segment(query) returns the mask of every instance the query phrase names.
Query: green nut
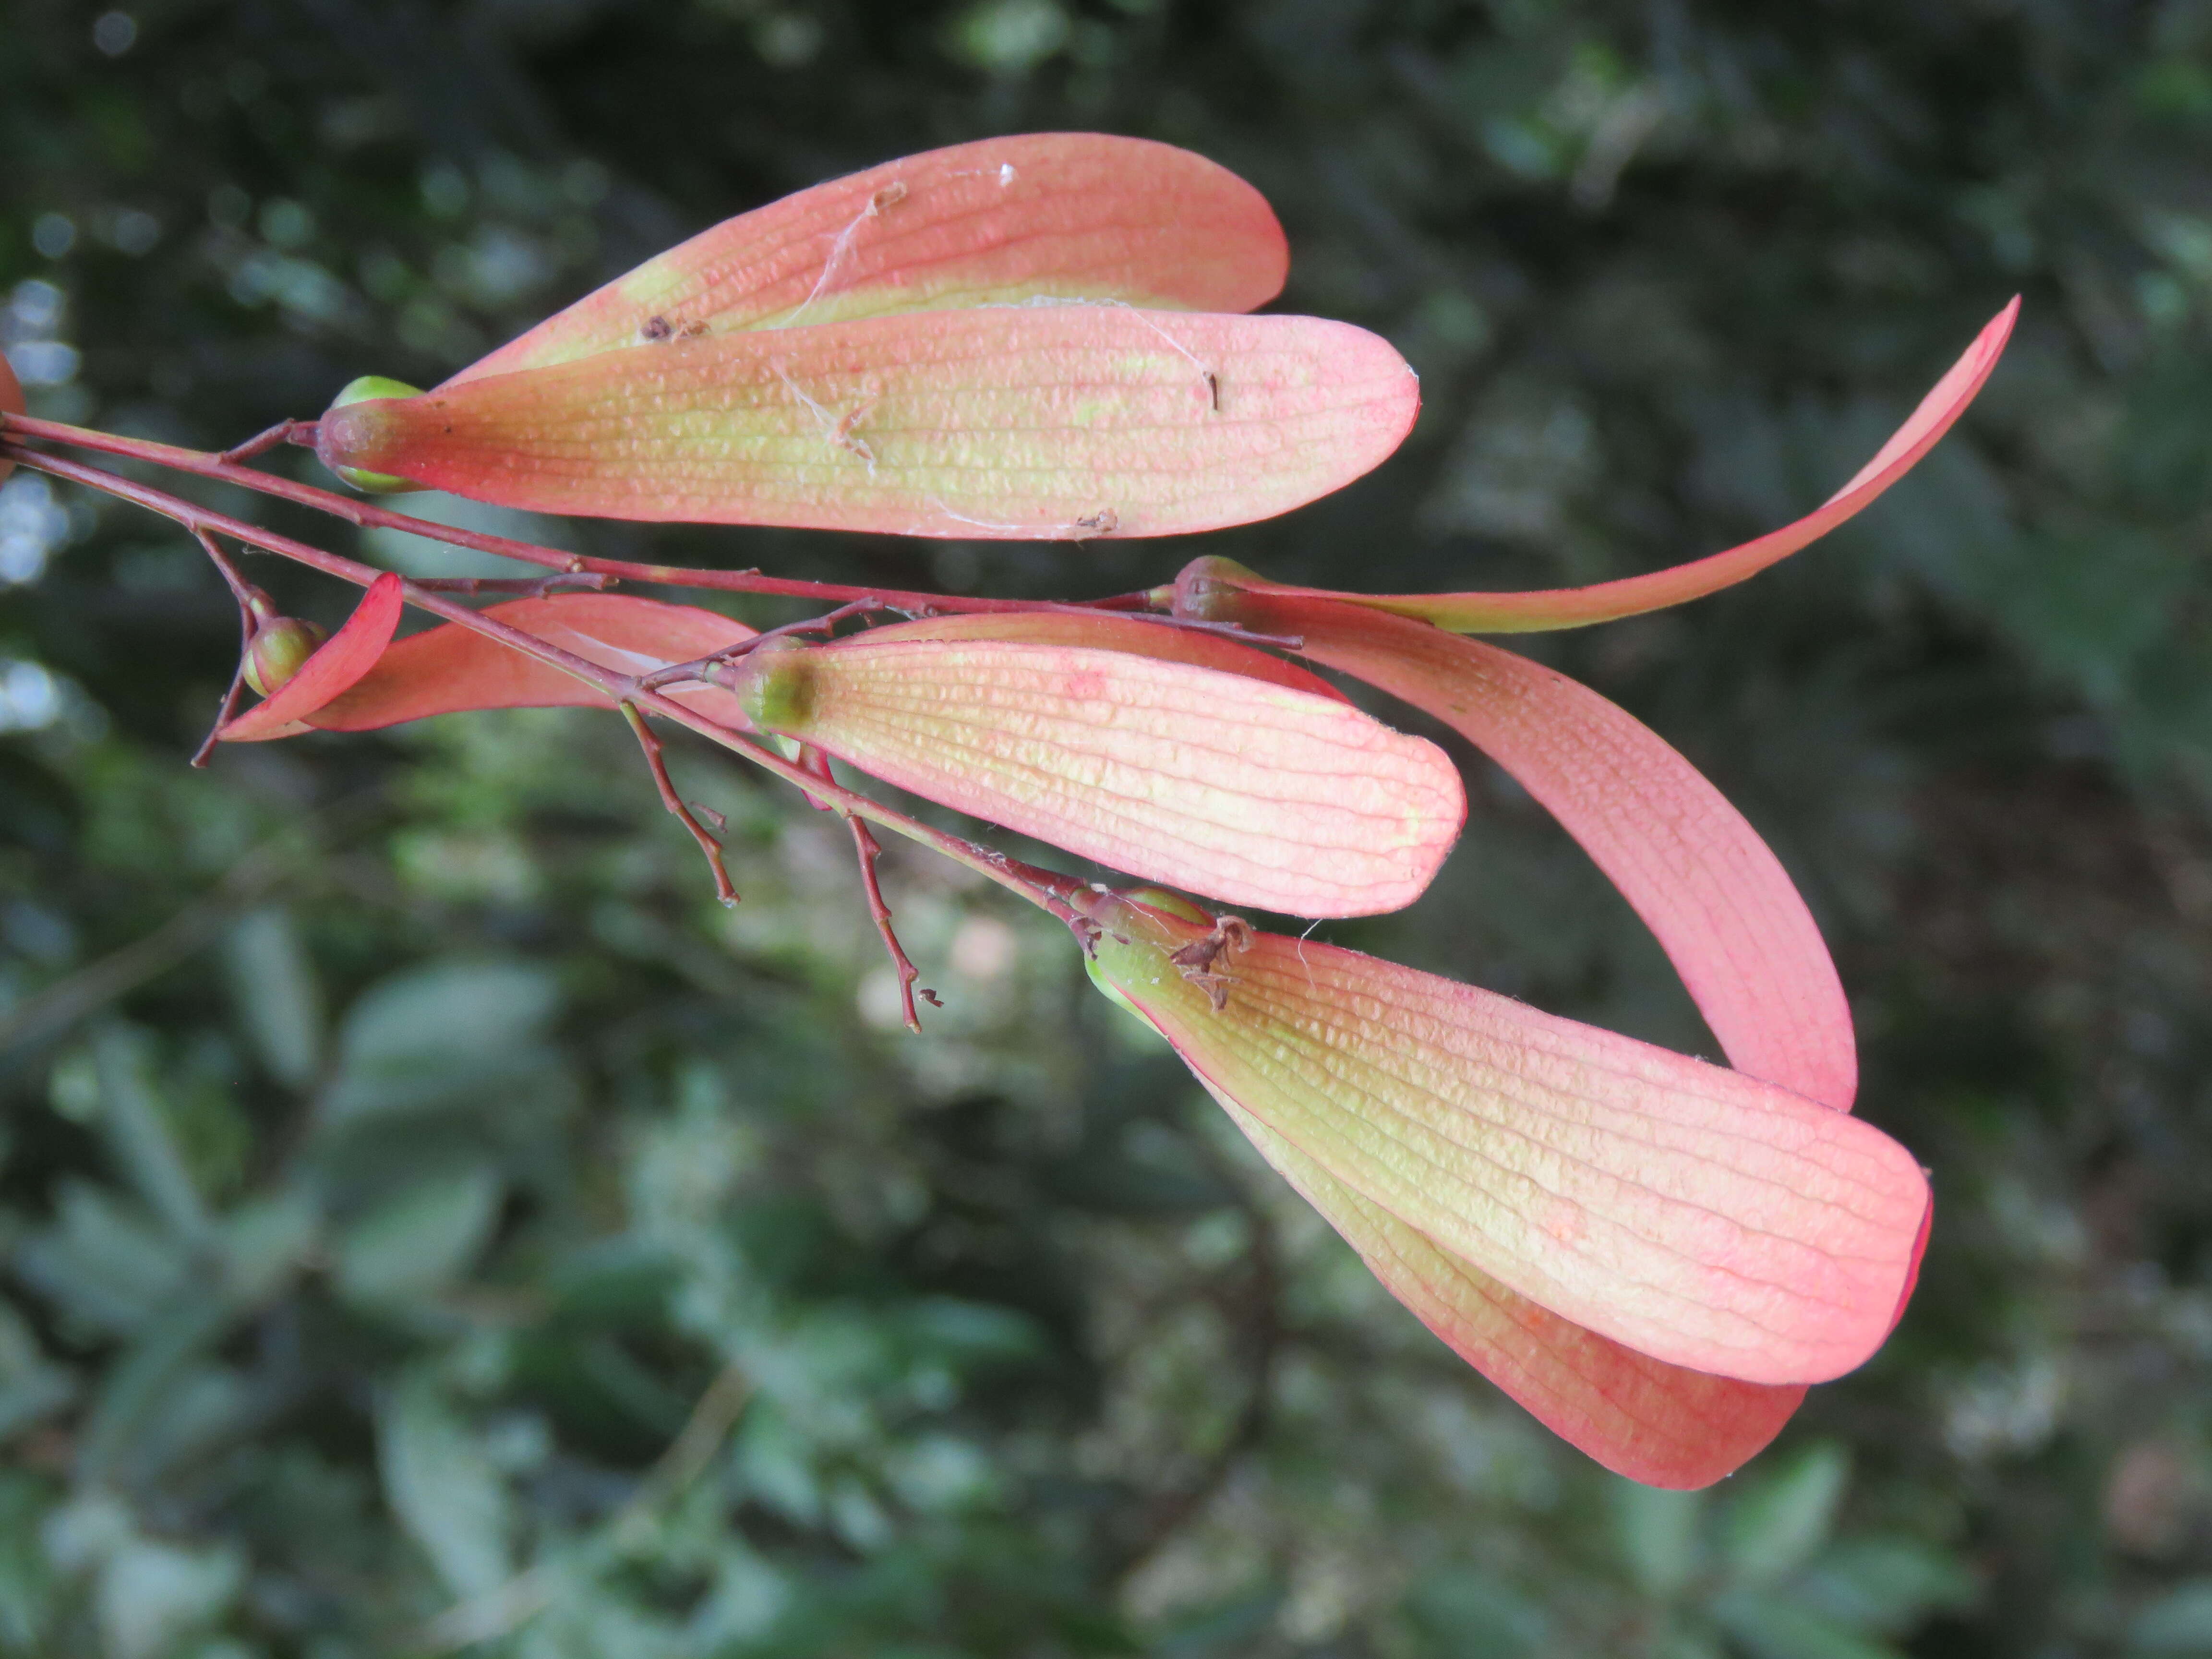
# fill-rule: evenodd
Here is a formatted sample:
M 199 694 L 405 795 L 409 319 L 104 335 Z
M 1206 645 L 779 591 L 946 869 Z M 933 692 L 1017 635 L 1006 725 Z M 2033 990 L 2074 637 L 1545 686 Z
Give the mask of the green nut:
M 315 623 L 280 616 L 268 617 L 254 633 L 246 648 L 244 672 L 246 681 L 257 694 L 265 697 L 293 678 L 329 637 L 328 630 Z
M 1217 556 L 1204 556 L 1190 562 L 1179 574 L 1171 587 L 1153 591 L 1154 602 L 1170 599 L 1174 615 L 1188 619 L 1228 623 L 1240 621 L 1237 600 L 1247 581 L 1264 582 L 1256 574 L 1237 562 Z
M 329 407 L 333 410 L 365 401 L 410 398 L 420 395 L 421 389 L 389 377 L 371 374 L 357 377 L 343 387 Z M 331 469 L 343 482 L 365 493 L 379 494 L 416 491 L 423 486 L 404 477 L 336 465 Z
M 735 694 L 747 719 L 762 732 L 789 737 L 803 737 L 811 725 L 818 690 L 819 665 L 812 649 L 797 640 L 780 639 L 757 648 L 728 665 L 710 672 L 710 680 Z

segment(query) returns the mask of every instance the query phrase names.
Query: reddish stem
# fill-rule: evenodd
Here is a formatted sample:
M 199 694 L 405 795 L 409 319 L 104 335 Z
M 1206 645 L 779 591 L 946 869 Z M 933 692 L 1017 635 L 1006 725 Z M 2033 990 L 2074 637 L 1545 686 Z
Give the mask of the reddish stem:
M 1067 901 L 1083 890 L 1080 881 L 1008 858 L 1006 854 L 929 826 L 799 766 L 762 744 L 638 683 L 641 677 L 621 675 L 452 600 L 407 582 L 403 589 L 407 603 L 507 646 L 594 687 L 615 702 L 627 702 L 691 730 L 837 808 L 925 845 L 1007 889 L 1073 927 L 1084 920 Z M 74 461 L 0 441 L 0 453 L 26 466 L 147 508 L 193 531 L 217 533 L 364 587 L 386 573 L 197 504 L 167 492 Z
M 605 592 L 616 586 L 615 580 L 595 572 L 562 572 L 536 579 L 457 578 L 415 578 L 416 583 L 426 591 L 456 593 L 474 597 L 492 593 L 533 599 L 568 592 Z
M 305 433 L 312 434 L 317 423 L 302 422 L 288 418 L 257 434 L 252 438 L 222 452 L 216 459 L 222 464 L 234 465 L 272 450 Z
M 240 623 L 240 641 L 238 662 L 213 724 L 188 763 L 194 769 L 205 769 L 219 740 L 219 733 L 234 715 L 245 678 L 246 666 L 258 623 L 251 602 L 257 591 L 246 582 L 209 532 L 194 526 L 191 532 L 228 586 L 238 605 Z
M 842 605 L 823 616 L 770 629 L 708 656 L 666 666 L 643 676 L 640 684 L 654 690 L 669 684 L 711 679 L 712 671 L 738 660 L 775 639 L 825 631 L 850 617 L 896 609 L 872 596 Z
M 727 872 L 721 842 L 700 823 L 687 804 L 678 796 L 667 771 L 663 753 L 664 746 L 635 703 L 625 702 L 620 707 L 643 751 L 665 809 L 679 820 L 694 838 L 706 859 L 715 884 L 717 899 L 726 907 L 735 907 L 741 899 Z
M 903 1022 L 909 1031 L 917 1036 L 921 1032 L 915 1001 L 915 988 L 920 972 L 902 947 L 894 930 L 892 913 L 882 896 L 877 867 L 883 848 L 868 826 L 848 813 L 846 817 L 854 836 L 863 885 L 872 919 L 891 960 L 898 982 Z M 919 994 L 937 1008 L 943 1006 L 933 991 L 923 987 Z
M 590 558 L 507 538 L 434 524 L 238 465 L 220 455 L 12 414 L 0 414 L 0 438 L 33 438 L 144 461 L 191 475 L 233 484 L 324 512 L 360 526 L 396 529 L 440 542 L 562 571 L 591 571 L 621 580 L 835 601 L 874 599 L 889 607 L 925 615 L 948 612 L 1031 611 L 1047 607 L 1035 602 L 866 587 L 763 576 L 757 570 L 714 570 Z M 1143 610 L 1148 607 L 1145 594 L 1130 594 L 1080 605 L 1078 609 Z M 272 447 L 283 441 L 264 433 L 227 454 Z

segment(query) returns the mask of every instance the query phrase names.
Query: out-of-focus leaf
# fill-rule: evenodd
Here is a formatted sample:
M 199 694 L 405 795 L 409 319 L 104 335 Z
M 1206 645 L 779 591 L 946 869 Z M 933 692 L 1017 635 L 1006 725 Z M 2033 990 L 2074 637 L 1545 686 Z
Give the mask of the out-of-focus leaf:
M 379 1458 L 386 1501 L 409 1536 L 421 1547 L 450 1593 L 462 1599 L 486 1595 L 505 1583 L 511 1572 L 511 1520 L 508 1492 L 480 1443 L 430 1374 L 416 1370 L 402 1377 L 379 1407 L 377 1423 Z
M 95 1033 L 93 1049 L 101 1094 L 104 1124 L 125 1173 L 155 1212 L 181 1241 L 194 1241 L 204 1236 L 209 1224 L 205 1207 L 172 1129 L 165 1104 L 156 1095 L 143 1039 L 119 1024 L 108 1024 Z
M 1190 152 L 1140 139 L 1078 132 L 1001 137 L 916 155 L 807 189 L 708 229 L 595 292 L 448 380 L 448 385 L 629 346 L 741 329 L 828 322 L 915 309 L 1018 303 L 1040 297 L 1122 301 L 1138 306 L 1217 312 L 1246 312 L 1273 297 L 1282 286 L 1288 252 L 1273 212 L 1258 192 L 1224 169 Z
M 315 1199 L 300 1186 L 288 1186 L 250 1198 L 229 1212 L 220 1223 L 226 1294 L 239 1305 L 254 1306 L 280 1289 L 284 1281 L 308 1261 L 318 1242 L 320 1217 Z
M 2130 1659 L 2189 1659 L 2212 1653 L 2212 1578 L 2197 1577 L 2176 1584 L 2147 1605 L 2129 1622 L 2126 1637 Z
M 1365 331 L 1312 318 L 1151 313 L 1089 305 L 893 315 L 769 333 L 741 333 L 604 353 L 550 368 L 492 376 L 409 398 L 372 400 L 331 411 L 319 422 L 318 452 L 328 465 L 390 474 L 477 499 L 534 510 L 646 520 L 801 526 L 942 538 L 1082 539 L 1187 532 L 1266 519 L 1344 486 L 1387 459 L 1409 431 L 1419 406 L 1417 381 L 1394 348 Z M 325 697 L 283 704 L 286 720 L 319 708 Z
M 0 1653 L 33 1656 L 49 1615 L 52 1574 L 40 1532 L 41 1521 L 51 1513 L 57 1498 L 46 1482 L 25 1471 L 0 1469 Z
M 1876 1537 L 1844 1538 L 1822 1549 L 1814 1563 L 1796 1580 L 1796 1592 L 1807 1602 L 1841 1624 L 1883 1635 L 1903 1635 L 1931 1611 L 1961 1609 L 1973 1600 L 1977 1582 L 1952 1555 L 1932 1545 L 1911 1539 Z
M 1450 1659 L 1512 1659 L 1553 1651 L 1553 1624 L 1545 1607 L 1531 1596 L 1477 1570 L 1456 1565 L 1430 1573 L 1414 1586 L 1407 1601 L 1407 1612 L 1434 1648 L 1425 1650 Z
M 114 1334 L 128 1334 L 168 1301 L 188 1275 L 187 1261 L 175 1243 L 148 1214 L 118 1194 L 82 1181 L 59 1182 L 55 1221 L 24 1240 L 15 1253 L 14 1266 L 23 1279 L 56 1305 L 66 1319 Z
M 558 1312 L 564 1316 L 605 1322 L 656 1322 L 665 1315 L 669 1294 L 683 1279 L 683 1260 L 662 1245 L 626 1236 L 596 1243 L 550 1266 L 544 1278 L 545 1291 Z
M 1849 1629 L 1778 1594 L 1739 1589 L 1717 1596 L 1711 1609 L 1721 1626 L 1756 1659 L 1901 1659 L 1895 1648 Z
M 1808 1447 L 1778 1468 L 1763 1468 L 1733 1495 L 1724 1522 L 1723 1552 L 1727 1575 L 1739 1583 L 1758 1585 L 1778 1579 L 1808 1563 L 1826 1540 L 1850 1479 L 1849 1456 L 1838 1446 L 1826 1443 Z
M 394 975 L 362 994 L 341 1024 L 337 1074 L 320 1105 L 326 1121 L 334 1124 L 374 1114 L 421 1109 L 473 1093 L 542 1064 L 541 1036 L 558 1007 L 558 989 L 548 972 L 525 963 L 496 958 L 441 960 Z
M 110 1556 L 100 1571 L 95 1606 L 108 1659 L 167 1659 L 184 1637 L 212 1623 L 238 1595 L 245 1578 L 245 1558 L 234 1545 L 221 1544 L 194 1549 L 149 1539 L 134 1538 Z
M 225 938 L 225 957 L 233 994 L 255 1049 L 271 1078 L 292 1089 L 304 1088 L 313 1079 L 321 1061 L 326 1018 L 322 990 L 314 963 L 301 940 L 294 912 L 287 906 L 267 906 L 240 917 Z
M 1702 1493 L 1666 1490 L 1625 1480 L 1613 1480 L 1606 1487 L 1615 1541 L 1633 1582 L 1647 1596 L 1668 1601 L 1680 1595 L 1703 1565 L 1705 1553 L 1706 1504 Z
M 73 1397 L 77 1384 L 70 1369 L 54 1363 L 43 1353 L 33 1332 L 13 1308 L 0 1302 L 0 1445 L 52 1413 Z
M 496 1175 L 479 1168 L 424 1176 L 343 1227 L 334 1240 L 334 1263 L 339 1285 L 350 1296 L 365 1301 L 397 1300 L 427 1294 L 462 1273 L 486 1242 L 496 1217 L 502 1188 Z
M 177 1298 L 149 1320 L 105 1375 L 81 1430 L 80 1469 L 94 1478 L 109 1478 L 129 1465 L 160 1462 L 164 1413 L 179 1402 L 185 1374 L 228 1328 L 231 1313 L 210 1286 L 202 1286 L 196 1295 Z M 219 1412 L 233 1401 L 214 1402 Z

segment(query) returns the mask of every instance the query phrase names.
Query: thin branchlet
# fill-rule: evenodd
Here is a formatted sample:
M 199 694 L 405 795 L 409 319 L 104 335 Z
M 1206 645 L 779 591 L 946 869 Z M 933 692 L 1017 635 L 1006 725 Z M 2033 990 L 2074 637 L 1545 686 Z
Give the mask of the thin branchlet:
M 921 1029 L 915 1001 L 919 971 L 904 951 L 894 930 L 892 913 L 882 895 L 877 865 L 884 849 L 867 824 L 848 812 L 845 816 L 854 841 L 861 879 L 870 913 L 890 959 L 899 988 L 902 1020 L 908 1031 L 920 1036 Z M 919 987 L 919 995 L 937 1008 L 943 1005 L 933 990 Z
M 690 805 L 683 800 L 674 787 L 665 766 L 663 744 L 634 702 L 623 702 L 620 709 L 640 744 L 665 809 L 678 819 L 695 839 L 706 860 L 714 881 L 717 899 L 726 907 L 735 907 L 741 900 L 726 869 L 722 843 L 699 820 Z
M 441 544 L 537 565 L 593 592 L 622 582 L 811 599 L 834 605 L 866 601 L 878 610 L 920 618 L 949 614 L 1056 612 L 1087 615 L 1107 611 L 1279 649 L 1297 649 L 1295 638 L 1254 633 L 1231 623 L 1210 622 L 1170 615 L 1171 589 L 1147 590 L 1076 601 L 1012 599 L 853 586 L 767 576 L 757 569 L 705 569 L 590 557 L 507 537 L 443 526 L 238 464 L 286 443 L 313 443 L 315 422 L 283 422 L 230 450 L 212 453 L 13 414 L 0 414 L 0 441 L 14 457 L 36 454 L 12 446 L 30 438 L 141 460 L 186 474 L 222 482 L 322 512 L 359 527 L 398 530 Z M 506 578 L 418 580 L 420 587 L 473 594 L 510 592 Z M 535 589 L 523 578 L 511 591 L 526 596 L 563 589 Z M 603 579 L 605 586 L 590 588 L 586 578 Z
M 730 728 L 641 683 L 643 677 L 611 671 L 411 581 L 402 587 L 406 602 L 587 684 L 614 702 L 688 728 L 800 788 L 811 799 L 925 845 L 1015 893 L 1066 924 L 1078 917 L 1069 901 L 1080 884 L 918 821 L 781 756 L 749 734 Z M 385 572 L 192 502 L 164 490 L 0 437 L 0 453 L 21 465 L 153 511 L 198 534 L 219 535 L 365 587 Z M 573 556 L 540 549 L 534 551 L 564 562 Z M 442 527 L 423 526 L 431 534 L 444 535 Z
M 296 440 L 303 434 L 307 434 L 310 443 L 319 423 L 289 418 L 280 422 L 252 437 L 221 453 L 216 459 L 223 465 L 235 466 Z
M 672 684 L 711 680 L 714 671 L 733 663 L 774 640 L 827 631 L 852 617 L 892 611 L 906 615 L 902 609 L 869 597 L 848 603 L 822 616 L 770 629 L 705 657 L 669 665 L 641 677 L 639 684 L 652 690 Z
M 453 593 L 473 597 L 492 594 L 523 599 L 538 599 L 566 592 L 604 592 L 617 586 L 617 580 L 600 572 L 575 570 L 555 573 L 541 578 L 414 578 L 415 584 L 427 592 Z
M 214 720 L 188 763 L 194 769 L 205 769 L 220 739 L 220 734 L 234 714 L 244 684 L 248 655 L 258 624 L 252 602 L 259 592 L 246 581 L 209 531 L 193 526 L 190 532 L 224 580 L 238 605 L 240 624 L 240 641 L 238 662 Z

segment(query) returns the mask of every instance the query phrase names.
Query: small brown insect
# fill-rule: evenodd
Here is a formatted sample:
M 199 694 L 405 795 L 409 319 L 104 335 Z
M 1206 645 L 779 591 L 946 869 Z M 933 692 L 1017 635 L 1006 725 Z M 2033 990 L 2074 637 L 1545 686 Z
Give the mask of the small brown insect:
M 868 212 L 872 215 L 902 202 L 908 193 L 907 185 L 902 181 L 894 180 L 872 193 L 868 204 Z
M 866 440 L 857 435 L 857 428 L 874 410 L 880 395 L 880 390 L 872 383 L 863 388 L 861 401 L 836 420 L 827 434 L 832 442 L 864 461 L 872 473 L 876 460 L 873 450 Z
M 1209 390 L 1211 407 L 1213 413 L 1218 414 L 1222 409 L 1221 390 L 1218 374 L 1209 370 L 1204 376 Z
M 1113 533 L 1119 528 L 1118 513 L 1111 506 L 1103 507 L 1093 514 L 1079 518 L 1073 521 L 1076 528 L 1093 535 L 1103 536 Z
M 1228 970 L 1227 960 L 1248 948 L 1255 932 L 1241 917 L 1224 915 L 1217 918 L 1211 933 L 1171 953 L 1169 959 L 1183 978 L 1204 990 L 1216 1012 L 1225 1007 L 1228 988 L 1233 977 Z
M 674 328 L 665 316 L 654 315 L 647 319 L 640 328 L 641 337 L 647 343 L 659 343 L 672 337 Z

